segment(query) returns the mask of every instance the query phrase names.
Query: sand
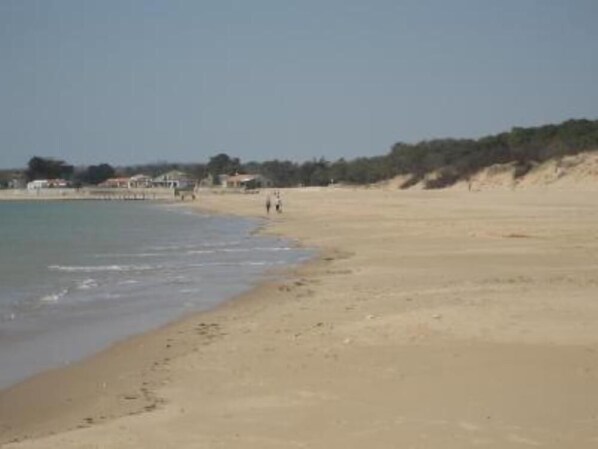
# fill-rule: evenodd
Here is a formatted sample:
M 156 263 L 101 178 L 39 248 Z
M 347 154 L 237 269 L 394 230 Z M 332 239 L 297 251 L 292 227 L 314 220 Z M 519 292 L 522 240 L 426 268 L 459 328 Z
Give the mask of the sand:
M 135 337 L 72 367 L 43 374 L 0 394 L 0 440 L 9 448 L 351 448 L 598 447 L 598 196 L 581 188 L 510 190 L 470 192 L 459 189 L 432 192 L 389 189 L 328 188 L 283 190 L 284 214 L 267 216 L 263 232 L 284 235 L 321 251 L 317 260 L 263 284 L 219 309 L 190 317 L 159 330 Z M 257 195 L 201 195 L 193 205 L 219 213 L 264 216 L 265 193 Z

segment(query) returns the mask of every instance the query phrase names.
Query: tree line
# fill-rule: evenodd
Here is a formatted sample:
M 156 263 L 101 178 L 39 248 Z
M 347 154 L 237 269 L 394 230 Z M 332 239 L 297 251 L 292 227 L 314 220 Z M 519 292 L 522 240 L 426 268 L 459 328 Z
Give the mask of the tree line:
M 475 139 L 432 139 L 413 144 L 401 142 L 395 143 L 386 155 L 358 158 L 350 160 L 341 159 L 331 162 L 323 158 L 300 163 L 287 160 L 274 160 L 244 163 L 238 158 L 221 153 L 211 157 L 207 163 L 179 164 L 165 162 L 114 168 L 106 163 L 77 169 L 63 161 L 36 157 L 29 161 L 26 175 L 28 180 L 61 177 L 80 185 L 97 184 L 116 175 L 129 176 L 140 173 L 152 176 L 171 170 L 181 170 L 199 180 L 209 175 L 215 177 L 222 174 L 249 173 L 260 174 L 268 178 L 278 187 L 309 186 L 324 186 L 334 183 L 361 185 L 374 183 L 392 178 L 398 175 L 406 175 L 407 179 L 402 187 L 406 188 L 423 180 L 425 188 L 442 188 L 468 178 L 480 170 L 495 164 L 514 163 L 516 176 L 522 176 L 536 164 L 554 158 L 591 150 L 598 150 L 598 120 L 567 120 L 560 124 L 526 128 L 516 127 L 507 132 Z M 436 173 L 434 177 L 426 177 L 431 173 Z
M 425 188 L 442 188 L 467 179 L 476 173 L 492 165 L 512 163 L 515 167 L 515 176 L 523 176 L 535 165 L 551 159 L 598 149 L 598 120 L 567 120 L 561 124 L 527 128 L 515 127 L 510 131 L 475 139 L 432 139 L 413 144 L 397 142 L 385 156 L 363 157 L 351 160 L 340 159 L 331 163 L 323 159 L 310 161 L 299 164 L 288 161 L 271 161 L 250 164 L 253 170 L 270 178 L 280 187 L 299 185 L 322 186 L 331 183 L 368 184 L 390 179 L 399 175 L 405 175 L 406 180 L 402 187 L 406 188 L 423 180 Z M 436 173 L 434 177 L 426 178 L 430 173 Z

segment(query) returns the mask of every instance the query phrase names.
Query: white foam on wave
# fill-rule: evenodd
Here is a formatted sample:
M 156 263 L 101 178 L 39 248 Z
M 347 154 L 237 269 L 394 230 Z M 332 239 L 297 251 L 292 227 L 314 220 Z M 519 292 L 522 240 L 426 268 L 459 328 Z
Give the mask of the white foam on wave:
M 64 289 L 57 293 L 55 293 L 49 294 L 44 296 L 39 299 L 39 302 L 44 303 L 56 303 L 67 294 L 68 294 L 68 289 Z
M 126 280 L 124 280 L 118 283 L 118 285 L 129 285 L 138 284 L 139 282 L 138 280 L 130 279 Z
M 288 247 L 252 247 L 250 248 L 226 248 L 221 250 L 222 252 L 233 253 L 259 252 L 268 252 L 289 251 L 294 248 Z
M 82 290 L 88 290 L 94 288 L 98 286 L 98 282 L 95 279 L 89 278 L 79 282 L 77 286 L 77 289 Z
M 51 265 L 47 268 L 53 271 L 76 272 L 84 272 L 88 273 L 97 272 L 116 272 L 139 271 L 145 271 L 153 269 L 158 267 L 147 265 L 114 265 L 92 266 L 71 266 L 55 265 Z
M 183 246 L 161 247 L 154 247 L 153 249 L 157 251 L 163 250 L 163 252 L 128 253 L 118 253 L 98 254 L 94 256 L 97 258 L 140 258 L 163 257 L 171 257 L 173 254 L 166 251 L 184 251 L 184 254 L 189 255 L 213 254 L 218 252 L 229 253 L 269 252 L 292 251 L 294 248 L 289 247 L 251 247 L 247 248 L 233 247 L 224 247 L 225 245 L 213 244 L 215 245 L 207 245 L 201 249 L 197 249 L 196 245 Z M 205 249 L 207 248 L 214 248 L 212 249 Z
M 189 250 L 185 252 L 187 253 L 185 254 L 190 255 L 209 254 L 213 254 L 217 251 L 213 250 Z

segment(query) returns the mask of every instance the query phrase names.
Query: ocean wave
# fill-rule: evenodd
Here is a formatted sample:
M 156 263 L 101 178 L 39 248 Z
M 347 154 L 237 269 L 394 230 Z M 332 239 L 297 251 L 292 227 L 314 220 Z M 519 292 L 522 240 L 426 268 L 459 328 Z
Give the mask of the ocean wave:
M 163 253 L 153 253 L 149 252 L 147 253 L 117 253 L 97 254 L 93 257 L 100 258 L 138 258 L 159 257 L 164 257 L 170 255 Z
M 94 288 L 98 286 L 98 282 L 94 279 L 90 278 L 78 282 L 77 289 L 82 290 L 86 290 Z
M 145 249 L 149 251 L 175 251 L 182 250 L 190 248 L 195 248 L 198 246 L 196 245 L 182 245 L 176 244 L 174 245 L 168 245 L 152 246 L 144 248 Z
M 139 282 L 138 280 L 130 279 L 126 279 L 128 280 L 124 280 L 118 283 L 118 285 L 131 285 L 138 284 Z
M 189 255 L 208 254 L 213 254 L 217 251 L 213 250 L 207 250 L 203 249 L 205 250 L 190 250 L 186 251 L 186 254 Z
M 213 242 L 205 243 L 201 246 L 211 248 L 216 248 L 228 246 L 237 246 L 242 243 L 240 242 L 242 241 L 229 241 L 225 242 Z
M 190 255 L 215 254 L 216 253 L 239 253 L 262 252 L 271 252 L 290 251 L 295 248 L 289 247 L 251 247 L 247 248 L 233 247 L 224 247 L 225 245 L 220 246 L 216 245 L 208 246 L 206 246 L 199 249 L 195 246 L 191 246 L 192 249 L 187 249 L 183 254 Z M 161 256 L 172 256 L 168 253 L 143 253 L 138 255 L 132 254 L 123 254 L 122 256 L 140 257 Z M 179 247 L 179 250 L 184 250 L 186 247 Z M 211 249 L 205 249 L 207 248 L 213 248 Z
M 158 267 L 147 265 L 114 265 L 92 266 L 71 266 L 55 265 L 51 265 L 47 268 L 53 271 L 74 272 L 84 272 L 88 273 L 95 272 L 116 272 L 139 271 L 145 271 L 157 268 Z
M 39 298 L 39 302 L 42 303 L 56 303 L 62 298 L 66 295 L 67 295 L 69 290 L 68 289 L 64 289 L 59 292 L 46 295 Z
M 230 247 L 234 247 L 242 243 L 240 241 L 229 241 L 225 242 L 206 242 L 202 243 L 182 244 L 165 245 L 153 246 L 143 248 L 148 251 L 181 251 L 204 250 L 214 248 Z
M 294 248 L 288 247 L 251 247 L 249 248 L 226 248 L 221 250 L 222 252 L 233 253 L 261 252 L 268 252 L 289 251 Z
M 186 267 L 197 268 L 205 267 L 224 266 L 257 266 L 276 265 L 281 264 L 281 262 L 259 261 L 243 261 L 239 262 L 210 262 L 190 264 Z
M 262 252 L 273 252 L 290 251 L 295 248 L 289 247 L 251 247 L 247 248 L 235 247 L 223 247 L 226 245 L 206 245 L 198 248 L 196 245 L 189 245 L 187 246 L 180 246 L 164 247 L 160 250 L 155 246 L 154 251 L 163 251 L 161 252 L 129 253 L 118 253 L 98 254 L 93 257 L 100 258 L 141 258 L 164 257 L 171 257 L 176 250 L 179 254 L 192 255 L 197 255 L 221 253 L 239 253 Z

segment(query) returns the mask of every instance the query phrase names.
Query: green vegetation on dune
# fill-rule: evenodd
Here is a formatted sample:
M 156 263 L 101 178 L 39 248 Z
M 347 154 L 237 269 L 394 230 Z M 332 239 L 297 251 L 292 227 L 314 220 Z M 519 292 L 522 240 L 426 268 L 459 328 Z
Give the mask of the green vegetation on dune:
M 495 164 L 515 163 L 515 176 L 522 176 L 535 164 L 555 158 L 598 149 L 598 121 L 582 120 L 570 120 L 558 125 L 550 125 L 528 128 L 514 128 L 509 132 L 477 139 L 439 139 L 421 142 L 414 145 L 396 143 L 387 157 L 387 163 L 392 169 L 394 175 L 411 175 L 411 182 L 417 182 L 434 171 L 438 174 L 433 181 L 427 181 L 426 188 L 437 188 L 447 186 L 468 177 L 485 168 Z

